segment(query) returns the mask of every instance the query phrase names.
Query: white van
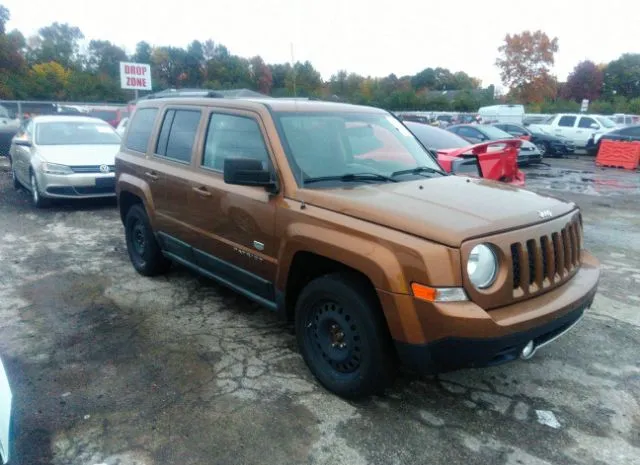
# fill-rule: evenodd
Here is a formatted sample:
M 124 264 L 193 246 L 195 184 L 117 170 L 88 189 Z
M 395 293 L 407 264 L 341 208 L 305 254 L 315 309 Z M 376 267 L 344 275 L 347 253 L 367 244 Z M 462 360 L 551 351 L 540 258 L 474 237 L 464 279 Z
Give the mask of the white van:
M 478 113 L 484 123 L 505 123 L 522 124 L 525 113 L 524 106 L 519 104 L 512 104 L 510 105 L 497 105 L 482 107 L 478 110 Z

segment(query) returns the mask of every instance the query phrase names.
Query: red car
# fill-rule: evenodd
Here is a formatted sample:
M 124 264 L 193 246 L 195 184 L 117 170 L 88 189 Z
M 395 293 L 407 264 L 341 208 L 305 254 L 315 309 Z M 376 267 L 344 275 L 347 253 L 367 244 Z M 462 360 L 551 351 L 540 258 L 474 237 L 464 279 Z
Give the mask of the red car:
M 520 186 L 524 185 L 525 176 L 523 172 L 518 169 L 517 162 L 518 152 L 522 143 L 521 139 L 510 139 L 486 142 L 478 144 L 473 144 L 451 132 L 427 125 L 411 122 L 404 122 L 405 126 L 416 136 L 425 147 L 437 155 L 439 164 L 448 172 L 459 173 L 463 170 L 453 168 L 460 167 L 460 160 L 470 160 L 477 159 L 479 168 L 479 176 L 485 178 L 508 183 Z
M 129 109 L 126 107 L 91 107 L 88 114 L 90 116 L 98 118 L 109 123 L 112 127 L 117 127 L 120 121 L 124 118 L 129 116 Z

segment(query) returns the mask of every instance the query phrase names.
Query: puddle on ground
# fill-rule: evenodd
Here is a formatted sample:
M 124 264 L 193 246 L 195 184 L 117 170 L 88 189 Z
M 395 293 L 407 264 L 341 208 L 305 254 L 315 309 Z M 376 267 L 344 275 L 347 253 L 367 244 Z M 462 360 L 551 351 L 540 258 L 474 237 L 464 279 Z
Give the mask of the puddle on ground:
M 596 196 L 604 196 L 640 194 L 640 179 L 636 172 L 613 169 L 599 169 L 595 171 L 562 169 L 551 167 L 537 167 L 526 171 L 526 187 L 534 189 L 548 189 L 563 192 L 570 192 Z

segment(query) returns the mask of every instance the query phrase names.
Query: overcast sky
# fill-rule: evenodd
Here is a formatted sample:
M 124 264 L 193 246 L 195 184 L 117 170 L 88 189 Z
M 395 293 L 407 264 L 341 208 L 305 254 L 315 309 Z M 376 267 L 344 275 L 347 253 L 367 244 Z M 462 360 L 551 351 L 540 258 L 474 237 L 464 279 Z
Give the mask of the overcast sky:
M 291 42 L 296 60 L 310 60 L 326 79 L 341 68 L 364 75 L 378 76 L 414 74 L 426 67 L 444 67 L 456 71 L 461 70 L 483 80 L 483 86 L 501 83 L 494 63 L 505 34 L 540 29 L 560 39 L 554 72 L 563 81 L 578 62 L 587 59 L 600 63 L 609 61 L 626 52 L 640 52 L 640 7 L 637 0 L 580 1 L 554 0 L 452 0 L 407 0 L 403 1 L 375 0 L 249 0 L 205 1 L 183 0 L 170 2 L 133 0 L 0 0 L 12 13 L 9 29 L 17 28 L 27 36 L 34 34 L 39 28 L 55 21 L 66 22 L 79 27 L 87 39 L 108 39 L 132 54 L 137 42 L 144 40 L 154 45 L 186 46 L 190 41 L 212 39 L 227 46 L 232 53 L 247 57 L 261 55 L 268 63 L 291 61 Z

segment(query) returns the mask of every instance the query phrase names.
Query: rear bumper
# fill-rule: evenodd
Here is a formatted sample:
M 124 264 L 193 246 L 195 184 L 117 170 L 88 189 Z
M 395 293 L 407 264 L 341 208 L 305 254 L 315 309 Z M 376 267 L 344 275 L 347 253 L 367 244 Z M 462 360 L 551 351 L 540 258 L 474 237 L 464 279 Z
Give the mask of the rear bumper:
M 487 312 L 472 302 L 445 303 L 435 304 L 417 300 L 411 296 L 395 296 L 401 319 L 414 322 L 411 326 L 405 325 L 404 338 L 395 337 L 397 352 L 403 364 L 416 371 L 423 373 L 434 373 L 466 367 L 477 367 L 497 364 L 516 359 L 529 340 L 538 346 L 544 345 L 571 327 L 592 304 L 597 288 L 600 274 L 598 261 L 583 250 L 581 268 L 570 280 L 557 288 L 533 298 Z M 390 303 L 388 294 L 382 304 Z M 415 316 L 410 321 L 408 317 L 412 311 Z

